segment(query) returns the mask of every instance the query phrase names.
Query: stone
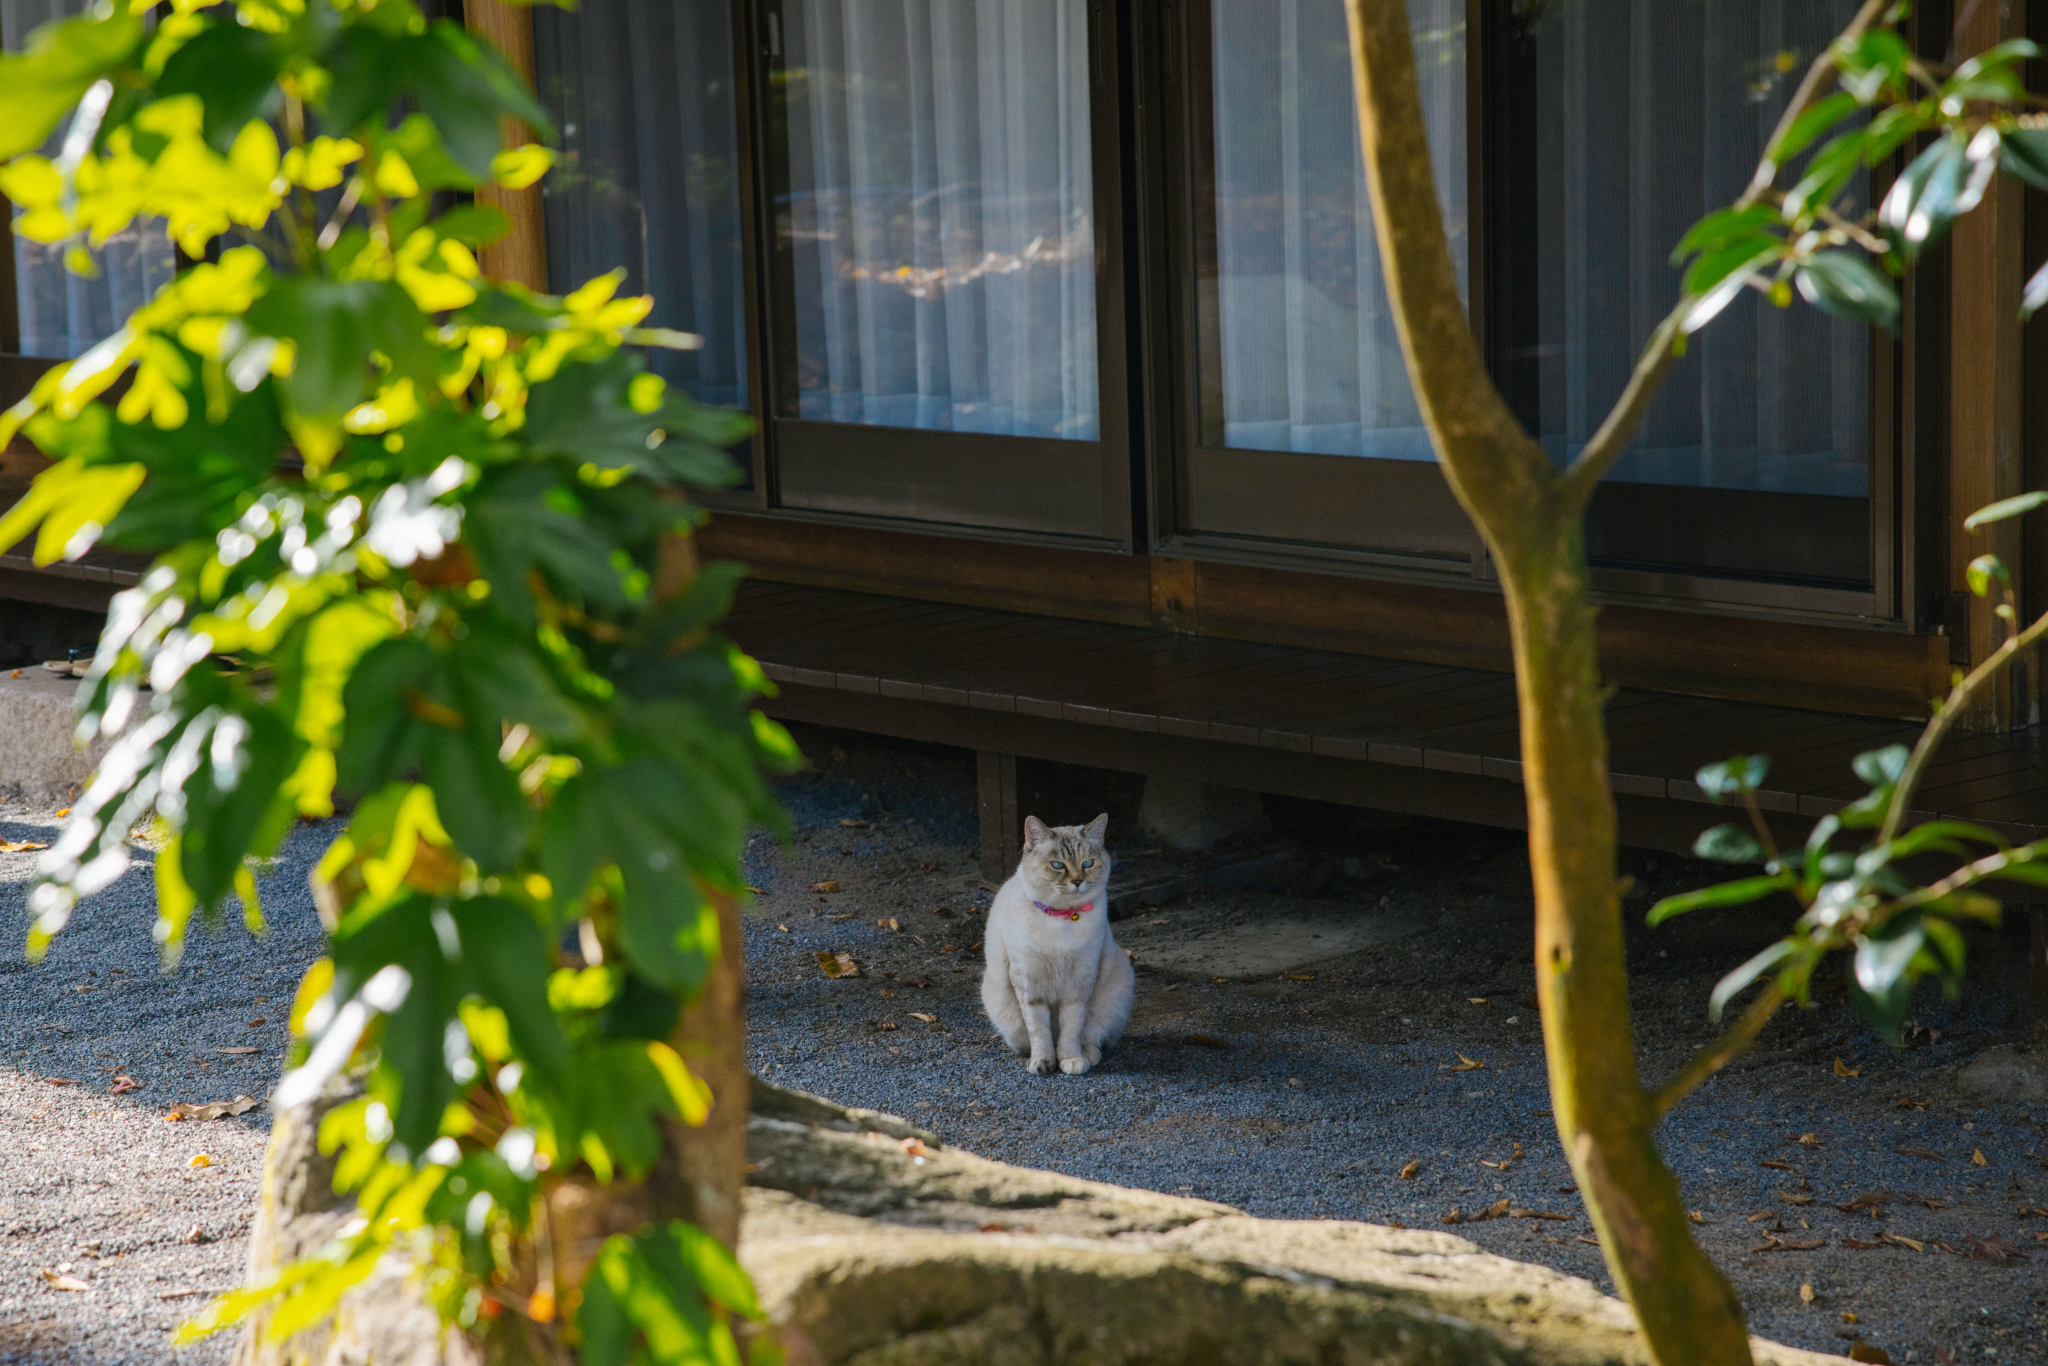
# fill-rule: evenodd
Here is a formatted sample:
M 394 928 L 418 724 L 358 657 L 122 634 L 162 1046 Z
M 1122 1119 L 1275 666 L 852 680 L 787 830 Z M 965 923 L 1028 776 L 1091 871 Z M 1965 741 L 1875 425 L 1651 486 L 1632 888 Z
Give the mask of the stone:
M 1631 1311 L 1583 1280 L 1491 1255 L 1452 1235 L 1337 1221 L 1259 1220 L 1222 1204 L 1130 1189 L 994 1162 L 953 1147 L 898 1117 L 850 1109 L 754 1081 L 749 1135 L 750 1178 L 739 1252 L 791 1366 L 1167 1366 L 1196 1361 L 1224 1366 L 1364 1366 L 1649 1366 Z M 248 1334 L 235 1361 L 246 1366 L 477 1366 L 477 1349 L 438 1324 L 397 1255 L 346 1297 L 335 1322 L 276 1345 Z M 279 1117 L 272 1139 L 249 1266 L 252 1278 L 322 1244 L 351 1215 L 351 1202 L 330 1192 L 332 1165 L 312 1141 L 319 1115 L 342 1091 Z M 1837 1366 L 1841 1360 L 1752 1339 L 1758 1366 Z
M 1258 793 L 1154 774 L 1146 779 L 1138 819 L 1140 833 L 1182 851 L 1202 850 L 1233 836 L 1270 834 L 1272 825 Z
M 1356 901 L 1206 890 L 1152 913 L 1136 913 L 1116 925 L 1116 940 L 1144 967 L 1197 978 L 1259 976 L 1291 972 L 1426 930 L 1431 922 L 1421 915 L 1372 909 Z
M 2034 1102 L 2048 1100 L 2048 1049 L 2008 1044 L 1987 1048 L 1961 1070 L 1957 1080 L 1959 1089 L 1990 1100 Z
M 107 746 L 102 739 L 81 750 L 74 742 L 75 720 L 73 712 L 78 680 L 49 673 L 38 664 L 0 672 L 0 792 L 34 803 L 63 802 L 87 782 Z

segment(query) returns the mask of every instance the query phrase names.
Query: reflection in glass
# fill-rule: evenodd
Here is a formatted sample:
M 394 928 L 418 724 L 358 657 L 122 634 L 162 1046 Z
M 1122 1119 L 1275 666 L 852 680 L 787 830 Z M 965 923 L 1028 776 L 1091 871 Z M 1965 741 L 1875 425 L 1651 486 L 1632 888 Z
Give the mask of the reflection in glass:
M 1211 0 L 1209 44 L 1215 222 L 1212 259 L 1200 262 L 1204 445 L 1420 460 L 1433 458 L 1404 368 L 1381 274 L 1357 124 L 1343 0 Z M 1438 193 L 1462 283 L 1466 266 L 1466 137 L 1465 0 L 1410 0 L 1409 8 Z
M 1642 347 L 1679 295 L 1679 273 L 1669 255 L 1692 222 L 1741 194 L 1788 97 L 1812 58 L 1854 16 L 1857 0 L 1553 0 L 1534 24 L 1540 342 L 1530 357 L 1540 369 L 1541 439 L 1559 461 L 1580 450 L 1621 392 Z M 1861 497 L 1869 492 L 1870 331 L 1800 304 L 1782 310 L 1747 290 L 1733 306 L 1695 336 L 1649 413 L 1635 445 L 1609 478 L 1646 483 Z
M 696 352 L 652 351 L 649 366 L 701 402 L 745 407 L 748 397 L 731 5 L 660 0 L 585 0 L 574 13 L 543 5 L 534 7 L 538 87 L 543 100 L 556 115 L 562 136 L 562 160 L 543 183 L 549 272 L 554 288 L 565 290 L 622 265 L 629 275 L 622 292 L 655 296 L 650 325 L 697 333 L 704 343 Z
M 114 332 L 176 272 L 175 252 L 160 218 L 136 221 L 91 251 L 99 273 L 93 279 L 74 274 L 64 267 L 64 244 L 47 245 L 16 236 L 14 245 L 21 355 L 57 359 L 74 358 Z M 0 40 L 8 52 L 21 52 L 33 32 L 47 22 L 84 13 L 89 0 L 0 0 Z M 62 142 L 62 125 L 43 151 L 53 156 Z
M 775 78 L 785 166 L 775 205 L 795 347 L 784 415 L 833 422 L 1090 440 L 1099 436 L 1088 34 L 1085 0 L 787 0 L 768 20 L 783 57 Z

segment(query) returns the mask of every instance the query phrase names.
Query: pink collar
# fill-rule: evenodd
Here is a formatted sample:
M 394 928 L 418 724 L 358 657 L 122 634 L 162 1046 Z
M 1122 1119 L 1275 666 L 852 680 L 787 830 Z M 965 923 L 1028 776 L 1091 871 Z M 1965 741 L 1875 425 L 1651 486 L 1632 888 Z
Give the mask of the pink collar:
M 1046 915 L 1065 918 L 1071 921 L 1078 921 L 1082 914 L 1092 909 L 1093 900 L 1075 907 L 1061 907 L 1049 906 L 1034 900 L 1032 904 Z

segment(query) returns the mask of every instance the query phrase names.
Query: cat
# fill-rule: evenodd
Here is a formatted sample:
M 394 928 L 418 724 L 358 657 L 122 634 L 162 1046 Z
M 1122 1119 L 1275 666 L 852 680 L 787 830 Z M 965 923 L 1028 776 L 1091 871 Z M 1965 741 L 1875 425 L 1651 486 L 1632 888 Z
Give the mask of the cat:
M 1055 1067 L 1076 1076 L 1100 1062 L 1104 1045 L 1114 1044 L 1127 1023 L 1135 985 L 1135 970 L 1110 933 L 1106 890 L 1112 862 L 1103 844 L 1108 818 L 1105 812 L 1087 825 L 1049 828 L 1034 816 L 1026 818 L 1024 851 L 1017 870 L 996 894 L 987 920 L 983 1005 L 1000 1035 L 1014 1053 L 1028 1054 L 1027 1071 L 1048 1076 Z

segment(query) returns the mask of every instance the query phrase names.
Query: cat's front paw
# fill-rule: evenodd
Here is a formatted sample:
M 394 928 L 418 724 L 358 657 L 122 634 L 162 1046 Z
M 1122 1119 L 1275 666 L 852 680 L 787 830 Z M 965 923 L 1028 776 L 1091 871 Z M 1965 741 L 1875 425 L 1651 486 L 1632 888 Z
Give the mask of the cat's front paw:
M 1087 1065 L 1091 1067 L 1099 1064 L 1102 1057 L 1102 1049 L 1098 1043 L 1085 1043 L 1083 1049 L 1083 1055 L 1086 1059 Z
M 1055 1058 L 1048 1056 L 1032 1056 L 1025 1064 L 1027 1070 L 1037 1075 L 1044 1076 L 1050 1075 L 1055 1070 Z
M 1072 1057 L 1061 1060 L 1059 1064 L 1061 1071 L 1069 1075 L 1080 1075 L 1088 1071 L 1094 1060 L 1082 1057 Z

